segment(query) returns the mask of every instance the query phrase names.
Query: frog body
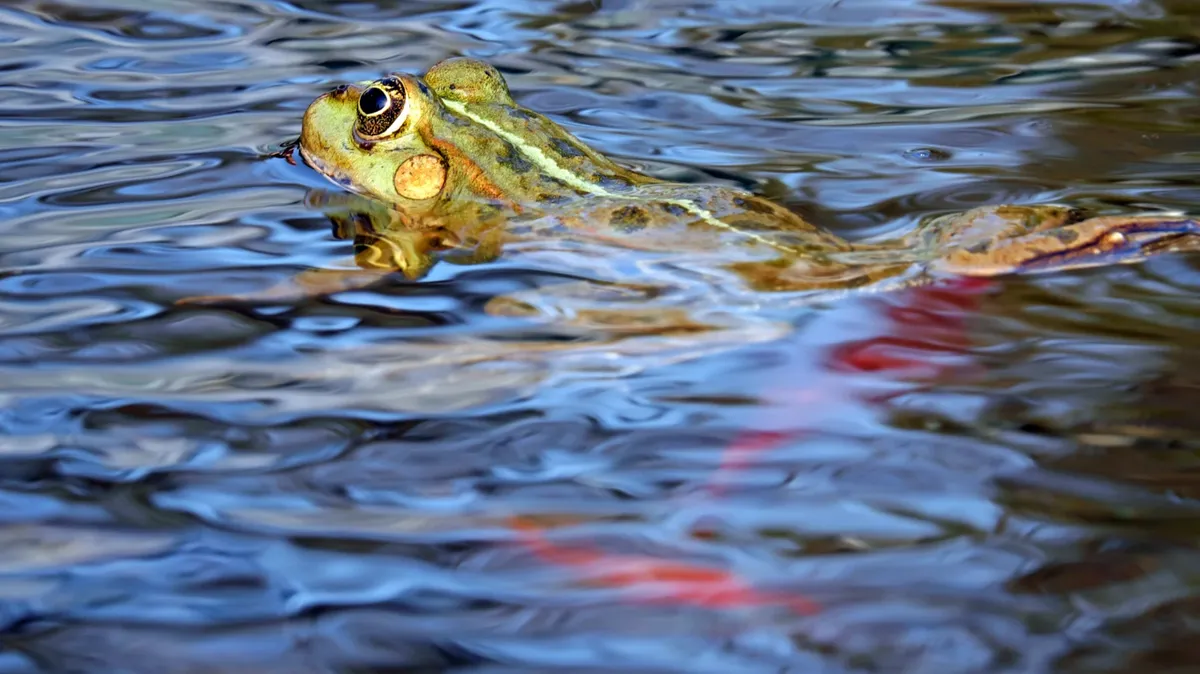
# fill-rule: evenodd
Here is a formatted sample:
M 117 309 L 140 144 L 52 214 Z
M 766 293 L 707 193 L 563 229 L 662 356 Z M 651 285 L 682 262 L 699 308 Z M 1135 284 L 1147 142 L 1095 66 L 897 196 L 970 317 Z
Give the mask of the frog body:
M 506 246 L 522 241 L 586 239 L 633 250 L 700 259 L 755 291 L 818 291 L 891 288 L 929 280 L 943 274 L 986 276 L 1132 262 L 1157 253 L 1198 248 L 1200 227 L 1191 216 L 1156 214 L 1086 218 L 1074 209 L 1057 205 L 991 206 L 930 219 L 913 232 L 889 241 L 853 243 L 811 224 L 791 210 L 764 198 L 729 186 L 669 182 L 626 168 L 601 154 L 551 120 L 514 102 L 502 74 L 482 61 L 454 57 L 432 67 L 423 78 L 401 72 L 369 82 L 341 86 L 313 101 L 305 112 L 298 146 L 304 162 L 362 200 L 347 200 L 343 214 L 370 212 L 350 233 L 359 241 L 358 266 L 384 273 L 399 270 L 411 278 L 421 278 L 439 258 L 471 263 L 494 259 Z M 340 282 L 310 284 L 304 292 L 317 293 L 345 288 Z

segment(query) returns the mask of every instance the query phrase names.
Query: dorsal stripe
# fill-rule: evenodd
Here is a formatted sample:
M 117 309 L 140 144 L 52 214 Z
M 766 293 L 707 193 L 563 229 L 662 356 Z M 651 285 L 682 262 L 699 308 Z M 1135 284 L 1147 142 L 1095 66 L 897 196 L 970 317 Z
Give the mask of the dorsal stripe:
M 639 197 L 612 192 L 598 184 L 587 181 L 558 163 L 540 148 L 527 142 L 520 136 L 504 128 L 492 121 L 476 115 L 468 110 L 466 105 L 459 101 L 443 100 L 442 104 L 456 114 L 471 120 L 475 123 L 488 129 L 510 143 L 522 154 L 550 176 L 579 191 L 607 198 L 640 201 Z M 688 200 L 676 199 L 655 199 L 657 201 L 678 206 L 709 225 L 729 231 L 790 254 L 797 254 L 797 250 L 756 233 L 738 229 L 722 221 L 707 210 Z

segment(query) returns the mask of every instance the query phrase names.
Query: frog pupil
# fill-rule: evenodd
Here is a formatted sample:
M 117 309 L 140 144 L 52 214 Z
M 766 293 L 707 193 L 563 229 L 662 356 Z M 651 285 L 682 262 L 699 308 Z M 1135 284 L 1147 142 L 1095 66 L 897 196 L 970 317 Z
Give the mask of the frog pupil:
M 360 96 L 359 103 L 360 112 L 364 115 L 372 115 L 377 114 L 385 109 L 388 105 L 389 99 L 386 93 L 381 89 L 377 87 L 370 87 Z

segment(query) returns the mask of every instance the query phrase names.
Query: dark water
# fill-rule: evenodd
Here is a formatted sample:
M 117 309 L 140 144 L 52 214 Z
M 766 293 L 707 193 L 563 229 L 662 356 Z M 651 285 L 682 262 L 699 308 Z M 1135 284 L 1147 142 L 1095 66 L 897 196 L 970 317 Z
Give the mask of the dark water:
M 333 265 L 351 250 L 303 200 L 320 176 L 263 156 L 297 133 L 303 106 L 334 84 L 397 69 L 420 72 L 450 54 L 482 56 L 505 70 L 517 98 L 624 161 L 665 176 L 746 183 L 850 237 L 897 233 L 927 214 L 998 202 L 1061 201 L 1109 212 L 1200 208 L 1200 3 L 1179 1 L 1008 2 L 973 0 L 455 2 L 82 1 L 3 3 L 0 14 L 0 672 L 905 672 L 1185 672 L 1200 668 L 1200 259 L 1180 254 L 1133 266 L 858 297 L 788 312 L 789 332 L 748 328 L 737 348 L 582 348 L 534 358 L 505 346 L 480 308 L 490 297 L 532 283 L 535 272 L 511 263 L 439 268 L 423 283 L 396 282 L 331 298 L 252 306 L 175 306 L 183 296 L 262 289 L 305 268 Z

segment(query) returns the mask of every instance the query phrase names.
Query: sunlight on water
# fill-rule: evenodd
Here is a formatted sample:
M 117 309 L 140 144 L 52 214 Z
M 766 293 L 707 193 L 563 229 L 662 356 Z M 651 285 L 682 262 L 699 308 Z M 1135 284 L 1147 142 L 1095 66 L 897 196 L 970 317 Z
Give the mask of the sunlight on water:
M 1199 665 L 1192 628 L 1200 612 L 1192 518 L 1199 516 L 1200 258 L 1170 254 L 1140 265 L 932 286 L 804 304 L 771 303 L 684 268 L 668 270 L 681 282 L 631 338 L 488 314 L 488 301 L 517 293 L 535 305 L 567 277 L 663 269 L 612 249 L 538 241 L 486 265 L 439 264 L 420 282 L 398 278 L 330 297 L 222 305 L 176 304 L 181 298 L 263 291 L 312 268 L 345 268 L 354 248 L 310 201 L 330 184 L 310 168 L 267 157 L 297 135 L 305 106 L 331 87 L 392 71 L 421 72 L 448 55 L 483 57 L 504 71 L 516 98 L 622 162 L 666 179 L 746 186 L 849 238 L 895 236 L 929 215 L 996 203 L 1060 202 L 1105 213 L 1200 210 L 1200 4 L 1184 0 L 974 0 L 455 2 L 21 0 L 0 6 L 0 662 L 0 672 L 678 671 L 683 672 L 1182 672 Z M 717 327 L 661 334 L 676 309 Z M 643 302 L 614 293 L 593 302 Z

